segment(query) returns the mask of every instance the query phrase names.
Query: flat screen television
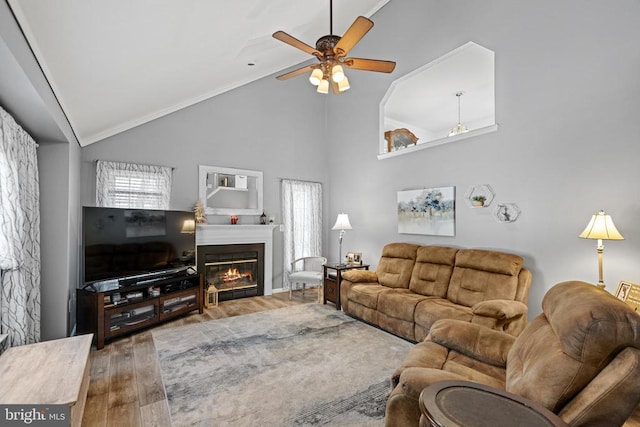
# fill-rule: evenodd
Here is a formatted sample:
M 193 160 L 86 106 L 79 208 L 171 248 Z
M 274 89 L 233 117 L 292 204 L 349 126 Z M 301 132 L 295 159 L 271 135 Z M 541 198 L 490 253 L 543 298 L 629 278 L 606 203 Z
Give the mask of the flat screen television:
M 162 272 L 179 272 L 195 265 L 195 233 L 182 232 L 186 220 L 194 221 L 194 212 L 186 211 L 131 209 L 96 207 L 83 207 L 83 224 L 82 277 L 84 285 L 149 275 Z

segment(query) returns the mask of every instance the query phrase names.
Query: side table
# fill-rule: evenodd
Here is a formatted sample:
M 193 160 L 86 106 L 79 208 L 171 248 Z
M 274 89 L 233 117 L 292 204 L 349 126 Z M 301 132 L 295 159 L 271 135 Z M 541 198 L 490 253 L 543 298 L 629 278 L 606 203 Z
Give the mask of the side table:
M 323 303 L 325 304 L 329 301 L 335 304 L 337 310 L 341 310 L 340 293 L 340 287 L 342 272 L 353 269 L 360 269 L 369 270 L 369 264 L 355 265 L 333 264 L 324 264 L 324 290 Z
M 74 427 L 81 426 L 90 378 L 90 353 L 93 335 L 89 334 L 19 346 L 9 348 L 0 358 L 0 402 L 4 405 L 22 405 L 29 406 L 64 405 L 68 410 L 67 414 L 69 417 L 67 425 Z M 0 421 L 7 421 L 3 410 Z M 56 415 L 56 410 L 52 409 L 50 415 Z M 52 420 L 61 418 L 47 418 Z
M 525 427 L 567 427 L 563 420 L 555 414 L 542 406 L 528 399 L 488 386 L 467 381 L 458 381 L 450 380 L 435 383 L 427 387 L 421 392 L 419 403 L 421 412 L 420 427 L 510 427 L 514 426 Z

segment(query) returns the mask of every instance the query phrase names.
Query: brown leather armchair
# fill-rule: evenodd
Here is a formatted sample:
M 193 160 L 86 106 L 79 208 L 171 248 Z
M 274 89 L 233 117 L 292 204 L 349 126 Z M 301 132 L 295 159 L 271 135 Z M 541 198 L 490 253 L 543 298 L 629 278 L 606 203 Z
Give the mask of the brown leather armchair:
M 420 393 L 425 387 L 437 381 L 458 379 L 473 381 L 502 389 L 537 402 L 557 414 L 570 426 L 609 426 L 622 425 L 640 402 L 640 314 L 605 291 L 587 283 L 574 281 L 558 284 L 548 291 L 542 302 L 543 313 L 537 316 L 517 338 L 476 324 L 445 318 L 434 323 L 427 338 L 412 349 L 405 360 L 392 377 L 393 390 L 388 400 L 385 420 L 387 426 L 418 426 L 420 415 L 418 401 Z

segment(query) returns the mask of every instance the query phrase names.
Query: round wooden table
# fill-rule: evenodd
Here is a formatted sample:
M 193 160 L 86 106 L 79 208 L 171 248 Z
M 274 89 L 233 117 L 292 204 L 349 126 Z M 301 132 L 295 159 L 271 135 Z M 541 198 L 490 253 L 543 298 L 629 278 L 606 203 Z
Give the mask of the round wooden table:
M 547 409 L 532 401 L 505 391 L 480 384 L 466 381 L 441 381 L 425 388 L 420 395 L 419 403 L 422 414 L 420 425 L 426 427 L 511 427 L 515 426 L 524 427 L 564 427 L 568 426 L 559 417 Z

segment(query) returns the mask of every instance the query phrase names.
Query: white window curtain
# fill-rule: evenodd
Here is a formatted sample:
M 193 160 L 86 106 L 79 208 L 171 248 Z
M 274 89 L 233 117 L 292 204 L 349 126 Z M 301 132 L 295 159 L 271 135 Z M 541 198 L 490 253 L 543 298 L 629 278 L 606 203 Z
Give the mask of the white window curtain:
M 4 109 L 0 108 L 0 334 L 8 335 L 9 346 L 23 345 L 40 341 L 40 245 L 39 184 L 36 149 L 38 144 L 15 121 Z
M 98 160 L 96 168 L 96 206 L 126 208 L 155 209 L 169 209 L 173 169 L 169 167 L 116 162 Z
M 285 289 L 289 289 L 288 274 L 291 270 L 291 263 L 296 259 L 308 256 L 322 256 L 322 185 L 319 183 L 282 179 L 281 184 L 282 217 L 284 232 L 284 275 L 283 284 Z

